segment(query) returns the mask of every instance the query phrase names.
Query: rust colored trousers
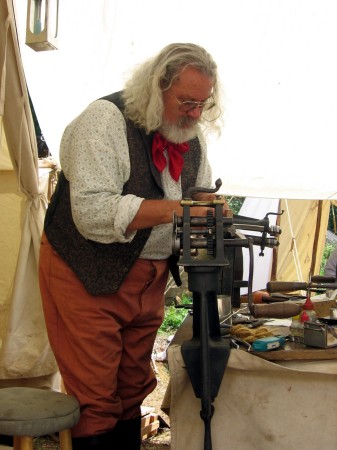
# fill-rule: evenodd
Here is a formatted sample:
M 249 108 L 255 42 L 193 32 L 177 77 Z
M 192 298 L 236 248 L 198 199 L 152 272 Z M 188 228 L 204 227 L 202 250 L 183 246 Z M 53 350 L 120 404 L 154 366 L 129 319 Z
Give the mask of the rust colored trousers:
M 127 420 L 140 416 L 140 407 L 144 399 L 156 387 L 156 379 L 151 366 L 151 355 L 157 331 L 162 322 L 164 314 L 164 291 L 167 283 L 168 269 L 168 261 L 150 260 L 137 260 L 117 293 L 108 295 L 95 296 L 89 295 L 81 282 L 65 262 L 52 248 L 44 234 L 41 243 L 39 276 L 43 307 L 49 339 L 61 373 L 67 393 L 74 395 L 81 403 L 81 419 L 72 431 L 74 437 L 98 434 L 113 429 L 118 420 Z

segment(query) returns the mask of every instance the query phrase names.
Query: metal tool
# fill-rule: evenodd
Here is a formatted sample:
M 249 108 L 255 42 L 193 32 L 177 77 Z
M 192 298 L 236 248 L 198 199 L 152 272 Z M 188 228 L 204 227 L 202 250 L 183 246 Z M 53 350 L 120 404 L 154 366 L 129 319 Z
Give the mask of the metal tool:
M 328 289 L 337 289 L 337 283 L 335 278 L 331 277 L 319 276 L 321 275 L 312 276 L 310 282 L 298 282 L 276 281 L 271 281 L 267 283 L 267 291 L 270 293 L 282 292 L 305 291 L 324 291 Z
M 222 338 L 217 303 L 217 294 L 229 294 L 233 297 L 234 290 L 243 287 L 248 287 L 248 307 L 250 314 L 256 317 L 290 317 L 298 305 L 254 305 L 252 297 L 253 263 L 253 245 L 259 245 L 261 249 L 260 255 L 263 256 L 265 247 L 274 247 L 279 244 L 277 238 L 281 231 L 279 227 L 269 225 L 268 213 L 264 219 L 260 220 L 239 216 L 223 217 L 224 198 L 218 197 L 211 201 L 198 202 L 192 199 L 193 195 L 199 192 L 217 192 L 222 183 L 219 178 L 214 189 L 191 188 L 186 199 L 182 199 L 183 217 L 174 216 L 174 227 L 172 239 L 173 254 L 179 255 L 179 265 L 183 266 L 188 275 L 188 287 L 193 296 L 193 336 L 191 340 L 183 342 L 181 349 L 186 368 L 196 397 L 201 399 L 201 410 L 200 414 L 205 426 L 204 443 L 204 450 L 212 450 L 211 429 L 211 420 L 214 413 L 213 403 L 220 386 L 230 353 L 230 341 Z M 236 273 L 233 269 L 236 255 L 231 250 L 244 248 L 249 249 L 249 271 L 248 280 L 244 281 L 236 277 Z M 193 206 L 207 206 L 210 210 L 206 217 L 193 217 Z M 228 292 L 224 292 L 219 282 L 224 270 L 229 272 L 230 281 L 225 287 Z M 244 229 L 260 232 L 262 236 L 253 236 L 242 234 Z
M 261 298 L 262 302 L 267 303 L 271 303 L 289 301 L 301 300 L 306 298 L 306 296 L 300 295 L 287 295 L 279 293 L 274 293 L 276 294 L 268 295 L 262 295 Z

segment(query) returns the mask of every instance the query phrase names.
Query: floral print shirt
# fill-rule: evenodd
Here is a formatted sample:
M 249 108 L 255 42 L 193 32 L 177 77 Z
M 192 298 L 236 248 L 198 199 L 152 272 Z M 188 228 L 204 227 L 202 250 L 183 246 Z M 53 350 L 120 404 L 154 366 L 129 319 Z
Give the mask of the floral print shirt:
M 144 199 L 133 195 L 121 195 L 124 185 L 129 178 L 130 170 L 130 165 L 125 121 L 119 109 L 111 102 L 104 100 L 97 100 L 89 105 L 84 111 L 67 126 L 62 138 L 60 152 L 61 167 L 70 183 L 70 190 L 73 219 L 79 231 L 85 238 L 102 243 L 122 242 L 130 242 L 136 233 L 126 233 L 127 226 L 132 221 Z M 172 234 L 173 228 L 172 223 L 153 227 L 151 234 L 141 254 L 141 258 L 152 259 L 166 259 L 172 252 Z M 201 146 L 201 161 L 196 186 L 211 187 L 211 170 L 207 157 L 206 143 L 200 129 L 198 136 Z M 176 183 L 169 174 L 168 163 L 161 176 L 165 199 L 178 200 L 182 198 L 180 179 Z

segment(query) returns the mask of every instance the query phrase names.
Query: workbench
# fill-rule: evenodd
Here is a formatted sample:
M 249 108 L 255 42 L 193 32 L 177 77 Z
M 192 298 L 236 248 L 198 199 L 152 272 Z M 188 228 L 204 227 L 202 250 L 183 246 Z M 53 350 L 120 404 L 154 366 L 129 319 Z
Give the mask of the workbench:
M 214 401 L 215 412 L 211 422 L 213 450 L 315 450 L 319 449 L 333 450 L 337 448 L 336 418 L 335 413 L 337 402 L 337 348 L 326 349 L 310 348 L 298 343 L 287 342 L 285 348 L 264 352 L 248 352 L 244 349 L 232 349 L 222 382 L 217 396 Z M 188 315 L 183 324 L 177 332 L 168 350 L 168 359 L 170 371 L 170 383 L 164 399 L 162 407 L 165 412 L 169 412 L 171 427 L 171 450 L 203 450 L 204 424 L 200 417 L 201 404 L 200 399 L 196 398 L 185 368 L 180 349 L 181 344 L 192 337 L 192 319 Z

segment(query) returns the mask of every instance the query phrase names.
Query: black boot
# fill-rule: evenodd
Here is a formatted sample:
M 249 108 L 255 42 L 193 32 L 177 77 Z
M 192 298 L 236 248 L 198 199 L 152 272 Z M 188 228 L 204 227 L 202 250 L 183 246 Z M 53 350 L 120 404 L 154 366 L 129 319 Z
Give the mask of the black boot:
M 72 446 L 73 450 L 113 450 L 114 447 L 112 445 L 114 441 L 114 430 L 110 431 L 102 434 L 84 437 L 80 437 L 72 438 Z
M 110 442 L 114 444 L 113 450 L 140 450 L 141 446 L 141 417 L 139 417 L 132 419 L 121 421 L 118 422 L 114 429 L 114 435 Z

